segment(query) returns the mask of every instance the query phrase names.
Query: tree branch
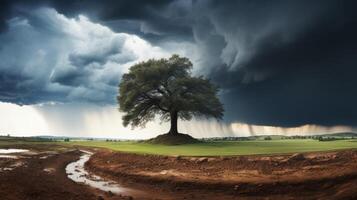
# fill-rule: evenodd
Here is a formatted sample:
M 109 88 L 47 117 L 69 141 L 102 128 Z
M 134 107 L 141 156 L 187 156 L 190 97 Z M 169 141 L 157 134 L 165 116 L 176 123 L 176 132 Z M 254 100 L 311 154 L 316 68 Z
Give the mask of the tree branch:
M 148 100 L 153 101 L 151 102 L 155 105 L 161 110 L 165 112 L 169 112 L 169 110 L 164 108 L 161 106 L 159 101 L 161 100 L 152 97 L 146 93 L 142 93 L 142 95 L 144 95 Z

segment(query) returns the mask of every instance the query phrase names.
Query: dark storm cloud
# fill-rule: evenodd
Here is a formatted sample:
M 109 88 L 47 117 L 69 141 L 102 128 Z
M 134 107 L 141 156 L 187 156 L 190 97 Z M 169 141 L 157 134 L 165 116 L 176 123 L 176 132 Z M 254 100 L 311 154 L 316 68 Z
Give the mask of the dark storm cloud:
M 89 53 L 84 53 L 84 54 L 80 52 L 78 53 L 73 53 L 69 55 L 69 61 L 74 65 L 78 67 L 85 66 L 94 63 L 104 64 L 107 60 L 107 57 L 113 55 L 120 53 L 120 49 L 121 49 L 123 45 L 123 41 L 116 40 L 111 42 L 111 45 L 101 51 L 93 51 Z
M 157 43 L 168 40 L 192 41 L 192 30 L 191 26 L 192 22 L 191 14 L 192 2 L 188 1 L 158 0 L 149 1 L 145 0 L 127 0 L 123 1 L 111 0 L 96 1 L 98 0 L 77 0 L 69 1 L 47 0 L 30 1 L 26 0 L 2 0 L 2 7 L 0 11 L 0 31 L 6 27 L 6 20 L 21 13 L 22 9 L 32 9 L 43 6 L 55 8 L 59 12 L 69 17 L 74 17 L 80 13 L 90 17 L 93 20 L 108 26 L 113 30 L 117 32 L 124 32 L 138 35 L 152 42 Z
M 21 14 L 21 9 L 33 9 L 37 7 L 50 7 L 54 8 L 59 12 L 69 17 L 74 17 L 80 13 L 90 17 L 94 21 L 107 25 L 113 30 L 117 32 L 121 32 L 134 33 L 153 42 L 159 42 L 166 39 L 175 40 L 192 40 L 192 30 L 190 26 L 187 22 L 191 6 L 191 1 L 154 0 L 150 1 L 144 0 L 126 0 L 122 1 L 112 0 L 104 0 L 100 1 L 94 0 L 77 0 L 69 1 L 47 0 L 12 0 L 2 0 L 0 11 L 0 31 L 5 30 L 6 26 L 6 21 L 17 14 Z
M 127 31 L 141 36 L 154 42 L 167 39 L 176 40 L 188 40 L 192 39 L 191 17 L 190 19 L 192 5 L 191 1 L 154 0 L 154 1 L 139 0 L 129 1 L 114 1 L 108 0 L 104 3 L 96 1 L 91 2 L 91 5 L 83 9 L 90 13 L 92 11 L 96 12 L 96 17 L 101 21 L 108 24 L 114 30 L 120 32 Z M 123 26 L 122 21 L 129 22 L 128 26 Z
M 10 6 L 11 4 L 7 1 L 3 1 L 5 2 L 1 2 L 0 11 L 0 32 L 4 31 L 7 27 L 6 22 L 5 20 L 10 13 L 9 14 L 10 10 Z
M 0 49 L 0 101 L 21 104 L 45 103 L 50 101 L 61 102 L 70 102 L 74 101 L 85 102 L 91 102 L 101 104 L 114 104 L 118 84 L 121 74 L 129 63 L 146 56 L 138 53 L 138 49 L 134 49 L 135 45 L 150 52 L 145 54 L 150 55 L 162 50 L 155 49 L 143 40 L 136 36 L 120 33 L 115 33 L 108 28 L 99 24 L 91 22 L 88 18 L 81 16 L 74 18 L 69 18 L 50 8 L 41 7 L 31 10 L 22 9 L 21 14 L 6 20 L 7 26 L 6 31 L 0 34 L 0 41 L 2 45 Z
M 244 57 L 240 57 L 241 62 L 225 62 L 220 68 L 214 68 L 210 74 L 213 79 L 222 86 L 225 91 L 222 96 L 226 104 L 227 118 L 232 121 L 238 120 L 244 122 L 255 124 L 285 126 L 295 126 L 308 123 L 326 125 L 357 125 L 357 108 L 356 104 L 357 96 L 355 90 L 357 83 L 355 76 L 357 72 L 357 60 L 356 56 L 357 48 L 357 16 L 354 10 L 356 6 L 353 1 L 327 1 L 321 2 L 313 1 L 313 3 L 298 1 L 299 2 L 283 1 L 276 5 L 270 4 L 266 7 L 267 11 L 262 13 L 260 5 L 251 4 L 253 9 L 246 11 L 250 13 L 258 12 L 257 16 L 247 19 L 243 24 L 244 30 L 249 30 L 245 34 L 244 41 L 254 40 L 248 43 L 248 47 L 241 47 L 237 44 L 236 52 L 232 53 L 234 48 L 230 49 L 230 56 L 232 60 L 246 51 L 250 53 Z M 264 26 L 252 27 L 262 22 L 272 24 L 269 32 L 262 34 L 259 30 L 264 32 Z M 232 16 L 226 15 L 227 18 L 242 17 L 238 12 Z M 233 28 L 229 27 L 222 32 L 234 32 Z M 228 22 L 219 21 L 215 22 L 219 28 L 220 23 L 224 24 Z M 286 8 L 277 13 L 275 8 Z M 224 7 L 225 13 L 229 13 L 229 8 Z M 230 42 L 229 36 L 225 40 Z M 236 37 L 241 37 L 237 32 Z
M 73 86 L 81 85 L 86 83 L 86 77 L 90 75 L 88 72 L 89 71 L 80 70 L 74 67 L 71 68 L 58 70 L 57 70 L 55 74 L 51 77 L 51 82 L 56 83 L 58 83 L 62 85 Z
M 237 121 L 263 125 L 294 126 L 310 123 L 324 125 L 348 125 L 357 126 L 357 94 L 355 93 L 357 68 L 357 17 L 355 1 L 339 1 L 325 0 L 309 1 L 305 0 L 237 1 L 199 1 L 90 1 L 65 1 L 43 0 L 41 1 L 3 1 L 0 10 L 0 31 L 6 32 L 9 20 L 13 20 L 11 24 L 24 22 L 14 17 L 25 16 L 31 26 L 39 27 L 49 35 L 58 34 L 68 34 L 57 30 L 57 24 L 40 17 L 28 16 L 24 11 L 42 6 L 53 8 L 68 17 L 75 17 L 80 13 L 100 24 L 110 27 L 112 31 L 134 34 L 162 47 L 170 43 L 172 49 L 183 43 L 191 43 L 193 48 L 184 50 L 195 52 L 190 57 L 195 65 L 195 73 L 204 74 L 222 87 L 222 100 L 225 104 L 227 121 Z M 135 60 L 135 56 L 119 52 L 120 44 L 112 46 L 108 44 L 99 51 L 70 52 L 67 58 L 70 66 L 58 67 L 49 70 L 50 82 L 59 85 L 52 85 L 50 95 L 43 90 L 39 93 L 33 92 L 38 98 L 51 99 L 51 95 L 60 100 L 62 94 L 67 94 L 66 100 L 80 96 L 85 100 L 93 91 L 102 92 L 101 97 L 94 100 L 99 102 L 106 98 L 113 99 L 118 81 L 117 73 L 104 72 L 98 79 L 97 74 L 109 60 L 124 63 Z M 0 77 L 2 101 L 18 102 L 17 91 L 27 91 L 26 95 L 20 97 L 28 102 L 36 102 L 29 93 L 35 87 L 42 87 L 38 77 L 32 77 L 20 70 L 19 73 L 4 74 Z M 85 86 L 94 81 L 101 84 Z M 6 45 L 6 39 L 3 39 L 1 48 Z M 23 85 L 13 84 L 22 81 Z

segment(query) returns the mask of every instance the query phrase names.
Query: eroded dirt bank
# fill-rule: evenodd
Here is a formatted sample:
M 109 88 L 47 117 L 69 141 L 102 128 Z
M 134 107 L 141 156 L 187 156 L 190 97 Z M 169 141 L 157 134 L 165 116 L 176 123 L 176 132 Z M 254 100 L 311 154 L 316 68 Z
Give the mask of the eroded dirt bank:
M 88 170 L 117 181 L 124 185 L 141 189 L 156 194 L 151 198 L 170 199 L 294 199 L 357 199 L 357 151 L 349 150 L 334 152 L 298 154 L 288 155 L 258 156 L 214 157 L 175 157 L 148 155 L 139 155 L 102 150 L 93 155 L 86 165 Z

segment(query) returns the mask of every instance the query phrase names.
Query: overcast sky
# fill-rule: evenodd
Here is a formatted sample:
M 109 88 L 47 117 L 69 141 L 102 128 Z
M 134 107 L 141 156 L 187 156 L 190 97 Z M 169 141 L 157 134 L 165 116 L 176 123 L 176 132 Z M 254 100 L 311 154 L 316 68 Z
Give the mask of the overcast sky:
M 167 57 L 174 53 L 190 58 L 194 65 L 193 74 L 205 76 L 221 87 L 220 98 L 225 107 L 225 116 L 222 122 L 196 120 L 180 124 L 180 130 L 197 136 L 242 135 L 268 133 L 291 134 L 307 134 L 313 132 L 353 131 L 357 125 L 357 38 L 357 14 L 355 1 L 309 0 L 232 1 L 188 0 L 167 1 L 125 0 L 120 1 L 108 0 L 97 1 L 91 0 L 56 1 L 52 0 L 23 1 L 15 0 L 10 1 L 0 0 L 0 121 L 0 133 L 13 133 L 19 135 L 33 135 L 42 134 L 139 138 L 146 138 L 167 131 L 169 125 L 156 122 L 148 124 L 146 129 L 132 130 L 121 125 L 121 114 L 117 110 L 116 97 L 121 76 L 132 64 L 152 58 Z

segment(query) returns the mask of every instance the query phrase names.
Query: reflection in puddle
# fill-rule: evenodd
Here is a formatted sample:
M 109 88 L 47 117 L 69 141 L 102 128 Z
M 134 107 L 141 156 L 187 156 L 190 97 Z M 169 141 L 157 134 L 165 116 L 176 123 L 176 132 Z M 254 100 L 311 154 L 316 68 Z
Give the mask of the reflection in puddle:
M 22 166 L 26 166 L 24 162 L 20 161 L 16 161 L 18 162 L 15 162 L 6 167 L 0 168 L 0 172 L 6 171 L 10 171 L 14 170 L 14 169 Z
M 51 174 L 55 172 L 57 170 L 53 168 L 46 168 L 42 170 L 45 172 Z
M 83 154 L 78 161 L 68 164 L 66 168 L 66 172 L 69 178 L 74 181 L 78 183 L 83 183 L 95 188 L 97 188 L 104 191 L 109 192 L 109 191 L 116 194 L 121 194 L 126 193 L 130 190 L 122 187 L 115 182 L 111 181 L 107 181 L 100 177 L 92 174 L 89 174 L 84 168 L 85 163 L 87 162 L 92 154 L 91 152 L 83 151 L 82 150 Z
M 19 156 L 11 155 L 0 155 L 0 158 L 4 158 L 17 159 L 18 157 Z
M 15 168 L 4 167 L 6 168 L 0 168 L 0 172 L 5 171 L 11 171 Z
M 0 154 L 5 154 L 18 153 L 27 152 L 30 150 L 22 149 L 0 149 Z

